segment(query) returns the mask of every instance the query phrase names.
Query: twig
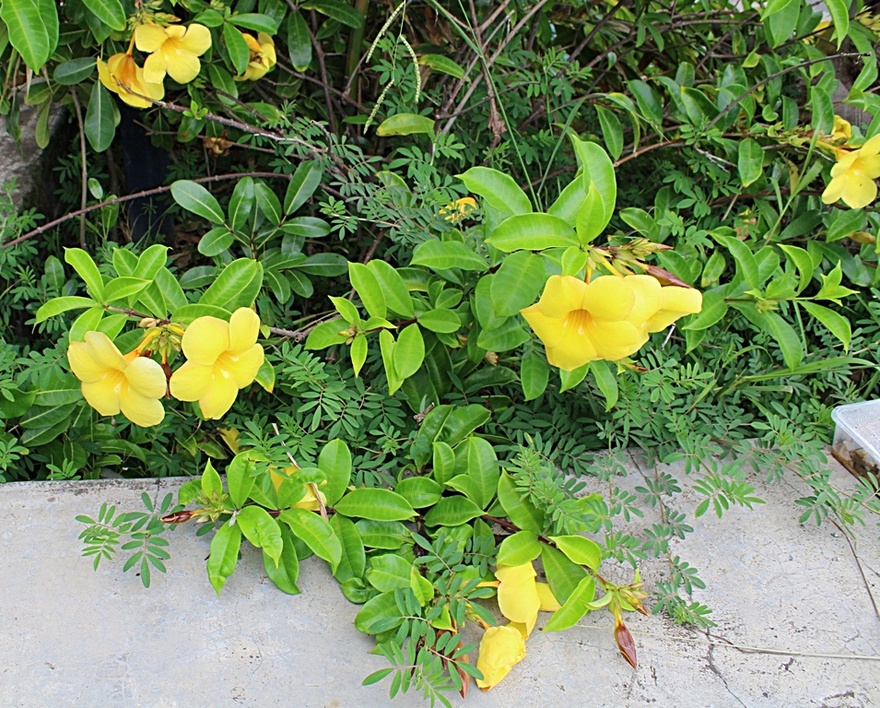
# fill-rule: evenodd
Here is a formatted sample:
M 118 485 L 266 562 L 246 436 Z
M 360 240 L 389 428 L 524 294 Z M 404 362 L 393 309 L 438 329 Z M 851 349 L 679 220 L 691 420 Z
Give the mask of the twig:
M 122 203 L 145 197 L 161 194 L 171 190 L 171 185 L 167 185 L 142 191 L 119 197 L 115 197 L 70 213 L 56 219 L 26 233 L 13 240 L 0 244 L 0 248 L 7 248 L 18 244 L 28 239 L 43 233 L 65 222 L 104 207 Z M 293 175 L 271 172 L 253 172 L 249 173 L 231 173 L 199 178 L 190 180 L 197 183 L 207 183 L 232 179 L 239 179 L 246 176 L 265 178 L 278 178 L 291 179 Z
M 83 119 L 81 107 L 76 91 L 76 87 L 71 87 L 69 91 L 74 106 L 78 127 L 80 145 L 81 165 L 81 201 L 79 232 L 79 240 L 80 246 L 84 251 L 86 248 L 85 236 L 86 228 L 86 222 L 85 211 L 87 199 L 87 183 L 88 177 L 86 145 Z

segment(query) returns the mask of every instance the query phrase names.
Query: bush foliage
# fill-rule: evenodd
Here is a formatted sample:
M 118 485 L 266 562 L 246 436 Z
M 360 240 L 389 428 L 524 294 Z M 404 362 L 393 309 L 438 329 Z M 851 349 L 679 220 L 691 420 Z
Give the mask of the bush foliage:
M 609 609 L 622 655 L 635 666 L 636 652 L 621 612 L 645 609 L 637 571 L 620 584 L 611 580 L 651 556 L 668 559 L 669 581 L 655 582 L 652 608 L 685 623 L 710 624 L 709 609 L 689 596 L 703 581 L 673 547 L 692 530 L 687 517 L 761 503 L 749 479 L 795 474 L 807 484 L 801 518 L 863 524 L 880 511 L 874 477 L 846 495 L 831 484 L 824 451 L 834 405 L 876 396 L 880 318 L 876 196 L 880 146 L 876 53 L 878 22 L 857 0 L 827 0 L 828 19 L 804 0 L 774 0 L 748 9 L 724 0 L 581 2 L 349 4 L 340 0 L 1 0 L 0 59 L 5 69 L 0 105 L 11 135 L 46 148 L 60 104 L 76 138 L 56 154 L 57 200 L 22 211 L 4 194 L 0 240 L 0 481 L 189 475 L 178 497 L 135 513 L 105 507 L 83 521 L 85 552 L 98 563 L 120 549 L 145 582 L 168 561 L 167 525 L 193 520 L 212 535 L 207 576 L 218 593 L 235 567 L 243 539 L 262 550 L 267 576 L 284 592 L 296 593 L 300 560 L 312 554 L 327 562 L 349 600 L 363 604 L 355 626 L 374 636 L 392 666 L 366 680 L 391 678 L 391 694 L 414 688 L 447 705 L 443 691 L 494 686 L 520 659 L 539 610 L 554 611 L 546 629 L 566 629 L 590 611 Z M 693 476 L 699 501 L 688 515 L 671 508 L 680 481 L 662 470 L 631 492 L 618 487 L 622 449 L 635 446 Z M 156 184 L 136 189 L 122 163 L 146 164 L 158 154 L 169 165 Z M 621 531 L 621 523 L 659 505 L 663 521 L 639 535 Z M 485 629 L 477 661 L 462 634 L 469 623 Z M 493 596 L 510 624 L 501 625 L 485 601 Z M 150 225 L 135 227 L 136 200 Z M 36 115 L 35 131 L 22 133 L 26 114 Z

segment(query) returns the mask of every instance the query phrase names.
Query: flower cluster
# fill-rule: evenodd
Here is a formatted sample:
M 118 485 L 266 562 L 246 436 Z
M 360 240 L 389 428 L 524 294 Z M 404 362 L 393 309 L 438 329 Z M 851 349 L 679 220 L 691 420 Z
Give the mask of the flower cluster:
M 477 667 L 484 676 L 475 682 L 482 690 L 488 690 L 499 683 L 526 655 L 525 642 L 535 625 L 539 611 L 554 612 L 561 607 L 546 583 L 535 582 L 536 574 L 532 562 L 517 566 L 498 566 L 495 573 L 497 582 L 489 584 L 498 586 L 497 597 L 499 608 L 504 616 L 511 621 L 507 625 L 487 628 L 480 643 Z
M 166 27 L 147 22 L 136 26 L 128 52 L 112 55 L 107 62 L 97 59 L 99 79 L 107 89 L 119 95 L 122 101 L 135 108 L 147 108 L 156 100 L 161 100 L 164 95 L 164 79 L 166 74 L 179 83 L 188 83 L 197 76 L 201 68 L 199 57 L 211 47 L 211 34 L 207 27 L 197 23 L 187 26 L 173 24 Z M 134 45 L 148 56 L 143 67 L 138 67 L 132 55 Z
M 197 318 L 184 331 L 180 345 L 187 360 L 168 380 L 164 367 L 148 356 L 142 356 L 142 346 L 123 356 L 106 334 L 94 331 L 85 332 L 84 341 L 72 341 L 67 352 L 72 372 L 82 383 L 81 390 L 86 401 L 102 415 L 114 415 L 120 412 L 134 424 L 144 427 L 156 425 L 164 419 L 164 410 L 160 400 L 168 392 L 178 400 L 198 402 L 203 417 L 218 420 L 229 410 L 241 389 L 253 382 L 263 362 L 264 355 L 262 346 L 256 343 L 260 324 L 258 316 L 249 308 L 238 308 L 228 322 L 209 316 Z M 149 332 L 144 341 L 152 341 L 156 337 Z
M 634 354 L 647 342 L 650 333 L 661 331 L 684 315 L 700 312 L 702 305 L 702 294 L 694 289 L 675 286 L 663 286 L 653 277 L 647 275 L 598 276 L 589 283 L 571 276 L 550 276 L 539 302 L 520 312 L 545 345 L 549 364 L 570 372 L 594 360 L 618 360 Z

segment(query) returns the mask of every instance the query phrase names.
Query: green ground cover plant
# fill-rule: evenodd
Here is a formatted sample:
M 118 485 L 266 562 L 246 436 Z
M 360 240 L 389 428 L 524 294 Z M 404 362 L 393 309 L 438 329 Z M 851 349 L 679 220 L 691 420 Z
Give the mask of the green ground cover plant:
M 880 112 L 876 93 L 878 20 L 856 1 L 827 1 L 830 20 L 802 0 L 776 0 L 747 9 L 719 0 L 701 2 L 347 3 L 340 0 L 0 0 L 0 108 L 12 136 L 47 147 L 56 106 L 63 106 L 76 139 L 57 156 L 57 203 L 21 211 L 8 193 L 0 197 L 0 481 L 189 475 L 178 496 L 138 512 L 105 507 L 81 518 L 85 553 L 97 564 L 120 554 L 147 586 L 173 554 L 166 529 L 192 521 L 211 536 L 207 578 L 219 594 L 236 565 L 243 540 L 261 550 L 266 574 L 281 591 L 296 595 L 300 561 L 312 555 L 326 562 L 347 598 L 362 605 L 355 627 L 373 635 L 390 668 L 366 678 L 449 705 L 445 692 L 494 687 L 522 659 L 540 611 L 552 612 L 544 631 L 569 629 L 590 611 L 611 611 L 622 657 L 635 667 L 637 655 L 623 612 L 665 612 L 680 622 L 711 626 L 711 609 L 691 596 L 704 583 L 675 548 L 693 530 L 688 518 L 761 504 L 749 479 L 795 475 L 806 483 L 800 519 L 847 525 L 878 522 L 878 479 L 866 475 L 852 494 L 834 488 L 825 456 L 833 406 L 877 396 L 878 282 L 876 180 L 880 175 Z M 662 463 L 682 462 L 700 499 L 688 514 L 672 508 L 681 482 L 661 468 L 632 493 L 617 486 L 623 451 L 635 446 Z M 168 158 L 164 183 L 131 194 L 121 167 L 132 123 Z M 164 216 L 168 228 L 134 230 L 129 204 L 146 198 Z M 664 558 L 671 572 L 642 591 L 639 562 Z M 648 507 L 660 507 L 662 522 L 637 535 L 621 528 Z M 26 113 L 37 114 L 35 132 L 21 132 Z

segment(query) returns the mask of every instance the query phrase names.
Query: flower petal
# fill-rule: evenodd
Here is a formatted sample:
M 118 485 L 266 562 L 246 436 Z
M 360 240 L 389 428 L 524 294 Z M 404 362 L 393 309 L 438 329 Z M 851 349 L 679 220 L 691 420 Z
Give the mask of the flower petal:
M 695 289 L 675 286 L 667 286 L 662 288 L 662 307 L 657 313 L 648 319 L 646 323 L 648 332 L 657 332 L 663 330 L 684 315 L 698 313 L 702 308 L 702 293 Z
M 203 416 L 208 419 L 219 419 L 230 409 L 236 398 L 239 389 L 235 382 L 232 378 L 224 376 L 214 376 L 212 385 L 206 394 L 198 399 Z
M 554 276 L 548 279 L 541 297 L 536 307 L 545 317 L 554 318 L 564 318 L 569 312 L 582 308 L 584 293 L 587 287 L 586 283 L 579 279 L 571 276 Z
M 196 401 L 208 394 L 213 383 L 213 367 L 198 364 L 188 361 L 172 374 L 169 384 L 171 396 L 182 401 Z
M 221 368 L 232 377 L 239 389 L 250 385 L 254 380 L 264 360 L 264 352 L 261 345 L 255 344 L 250 349 L 235 357 L 229 356 L 224 357 L 224 366 Z
M 158 52 L 152 54 L 145 59 L 143 70 L 143 76 L 145 81 L 151 83 L 162 83 L 166 75 L 166 60 L 162 53 Z
M 132 390 L 145 397 L 153 399 L 158 399 L 165 395 L 167 383 L 165 372 L 159 363 L 147 357 L 141 356 L 134 359 L 125 370 L 125 375 Z
M 644 325 L 637 327 L 629 321 L 614 322 L 599 321 L 593 323 L 590 329 L 590 337 L 599 358 L 614 361 L 631 355 L 638 351 L 648 340 L 647 330 Z
M 483 679 L 476 679 L 477 686 L 483 690 L 488 690 L 499 683 L 510 671 L 512 667 L 521 661 L 526 656 L 525 642 L 521 634 L 516 628 L 508 626 L 491 627 L 486 630 L 481 641 L 477 663 L 477 667 L 483 675 Z
M 120 371 L 124 370 L 127 364 L 124 358 L 114 343 L 110 340 L 108 336 L 102 332 L 94 331 L 89 331 L 84 334 L 84 339 L 90 350 L 90 355 L 98 365 L 106 369 L 112 369 Z
M 147 53 L 153 53 L 160 49 L 160 48 L 169 37 L 164 28 L 155 24 L 147 23 L 138 25 L 134 31 L 135 43 L 138 50 Z
M 830 204 L 838 201 L 841 197 L 844 187 L 844 180 L 840 177 L 834 177 L 826 187 L 821 196 L 823 203 Z
M 656 313 L 662 307 L 662 289 L 659 282 L 655 278 L 648 275 L 633 275 L 625 277 L 625 281 L 635 295 L 635 301 L 627 320 L 637 326 L 642 324 Z
M 102 415 L 114 415 L 120 412 L 119 395 L 125 380 L 122 372 L 112 372 L 95 382 L 83 383 L 81 389 L 85 400 Z
M 588 336 L 571 328 L 562 328 L 563 336 L 557 339 L 554 345 L 545 344 L 548 362 L 552 365 L 566 371 L 572 371 L 600 357 L 594 344 Z
M 635 303 L 635 294 L 624 278 L 609 275 L 596 278 L 587 285 L 583 293 L 582 309 L 588 310 L 593 318 L 614 321 L 622 320 L 628 317 Z
M 162 51 L 165 55 L 167 72 L 177 83 L 184 84 L 191 82 L 199 73 L 200 69 L 200 62 L 196 54 L 181 50 L 177 50 L 166 52 Z
M 242 307 L 236 310 L 231 316 L 229 324 L 229 353 L 238 354 L 251 348 L 257 340 L 259 334 L 260 320 L 257 314 L 249 308 Z
M 228 323 L 218 318 L 210 316 L 196 318 L 187 328 L 181 340 L 181 345 L 187 360 L 197 364 L 213 366 L 222 353 L 229 349 L 230 328 Z
M 204 54 L 211 46 L 212 42 L 210 30 L 205 26 L 194 22 L 187 27 L 185 33 L 178 42 L 178 45 L 182 51 L 198 56 Z
M 555 597 L 547 583 L 537 582 L 536 585 L 538 595 L 541 601 L 540 611 L 554 612 L 560 609 L 561 605 Z
M 877 195 L 877 186 L 873 179 L 861 179 L 859 180 L 851 180 L 846 185 L 842 197 L 843 201 L 852 208 L 862 208 L 872 203 L 875 199 Z
M 136 425 L 143 427 L 150 427 L 158 424 L 163 420 L 165 412 L 161 402 L 154 397 L 145 396 L 130 388 L 123 387 L 119 397 L 121 411 L 126 418 Z
M 86 343 L 74 341 L 70 343 L 68 351 L 68 361 L 75 376 L 81 381 L 87 383 L 93 383 L 98 381 L 106 375 L 107 369 L 99 364 L 91 355 L 91 349 Z

